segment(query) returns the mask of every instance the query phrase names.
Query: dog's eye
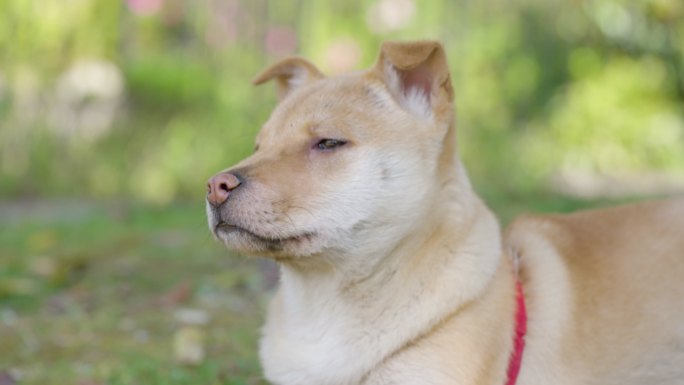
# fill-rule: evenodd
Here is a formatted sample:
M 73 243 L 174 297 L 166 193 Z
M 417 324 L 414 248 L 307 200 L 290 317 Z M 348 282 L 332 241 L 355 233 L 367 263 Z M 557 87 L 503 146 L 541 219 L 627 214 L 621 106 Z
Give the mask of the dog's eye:
M 347 142 L 343 140 L 331 139 L 322 139 L 316 143 L 315 148 L 321 150 L 328 150 L 336 148 L 342 146 L 347 143 Z

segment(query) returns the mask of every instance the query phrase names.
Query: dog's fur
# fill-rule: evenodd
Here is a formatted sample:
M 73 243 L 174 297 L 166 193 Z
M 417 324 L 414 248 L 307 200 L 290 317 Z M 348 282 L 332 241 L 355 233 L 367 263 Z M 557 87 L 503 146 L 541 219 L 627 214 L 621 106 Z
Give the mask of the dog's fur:
M 565 215 L 528 217 L 516 220 L 502 240 L 497 220 L 474 193 L 456 153 L 452 89 L 444 50 L 438 42 L 384 43 L 377 64 L 369 70 L 328 78 L 300 57 L 283 60 L 264 71 L 254 82 L 277 81 L 280 103 L 257 137 L 257 152 L 230 170 L 243 182 L 220 207 L 207 204 L 209 224 L 216 237 L 241 254 L 268 256 L 280 262 L 281 281 L 264 325 L 260 353 L 267 380 L 282 385 L 405 384 L 504 384 L 513 342 L 515 273 L 519 271 L 526 295 L 529 322 L 519 384 L 684 384 L 684 199 L 678 199 Z M 319 141 L 327 138 L 347 141 L 331 150 L 318 148 Z

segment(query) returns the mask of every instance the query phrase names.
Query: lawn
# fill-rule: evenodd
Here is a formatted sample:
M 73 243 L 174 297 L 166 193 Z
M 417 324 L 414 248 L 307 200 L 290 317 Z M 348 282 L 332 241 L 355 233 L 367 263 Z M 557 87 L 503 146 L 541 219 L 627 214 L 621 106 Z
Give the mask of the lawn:
M 125 204 L 98 204 L 72 202 L 5 202 L 0 208 L 0 368 L 0 384 L 91 384 L 260 384 L 255 345 L 265 297 L 271 284 L 268 279 L 269 266 L 263 262 L 234 257 L 214 242 L 207 229 L 201 204 L 177 204 L 167 207 L 154 207 Z M 203 348 L 206 357 L 191 364 L 180 363 L 184 350 L 192 350 L 197 344 Z M 15 379 L 2 382 L 3 376 Z
M 256 344 L 267 298 L 277 279 L 276 270 L 269 262 L 232 255 L 213 240 L 206 226 L 202 202 L 180 203 L 162 207 L 127 202 L 35 201 L 11 201 L 0 204 L 0 384 L 156 385 L 173 384 L 261 384 Z M 484 194 L 505 222 L 523 211 L 567 211 L 604 203 L 572 200 L 542 195 L 520 198 Z

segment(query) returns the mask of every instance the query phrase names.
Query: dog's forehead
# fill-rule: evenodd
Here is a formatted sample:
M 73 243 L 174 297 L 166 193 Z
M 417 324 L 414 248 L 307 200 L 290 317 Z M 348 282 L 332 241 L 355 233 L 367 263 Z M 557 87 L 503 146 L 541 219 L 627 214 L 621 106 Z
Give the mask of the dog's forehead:
M 262 141 L 284 136 L 314 136 L 327 128 L 347 131 L 354 128 L 353 121 L 361 119 L 371 119 L 383 110 L 390 113 L 393 108 L 390 95 L 380 83 L 369 81 L 358 74 L 351 74 L 331 78 L 327 78 L 305 85 L 294 91 L 283 100 L 274 110 L 269 119 L 264 125 L 258 136 L 258 140 Z

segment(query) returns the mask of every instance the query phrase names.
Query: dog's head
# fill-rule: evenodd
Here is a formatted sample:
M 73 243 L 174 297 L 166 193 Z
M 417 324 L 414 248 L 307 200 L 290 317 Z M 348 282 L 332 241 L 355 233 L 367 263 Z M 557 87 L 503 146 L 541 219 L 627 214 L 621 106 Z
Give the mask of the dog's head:
M 369 70 L 327 78 L 310 63 L 300 58 L 285 59 L 268 68 L 254 80 L 257 85 L 273 79 L 277 82 L 279 103 L 257 137 L 254 154 L 210 179 L 206 205 L 209 225 L 215 236 L 232 249 L 244 254 L 267 256 L 282 260 L 303 260 L 321 256 L 343 256 L 393 245 L 414 229 L 432 206 L 431 202 L 453 160 L 453 140 L 451 136 L 453 94 L 444 50 L 438 42 L 383 43 L 377 64 Z

